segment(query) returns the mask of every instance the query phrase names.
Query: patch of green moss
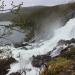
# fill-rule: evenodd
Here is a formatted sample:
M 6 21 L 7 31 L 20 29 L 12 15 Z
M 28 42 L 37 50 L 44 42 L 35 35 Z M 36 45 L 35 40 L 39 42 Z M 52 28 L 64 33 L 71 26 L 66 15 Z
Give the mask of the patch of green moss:
M 49 62 L 48 61 L 48 66 L 49 67 L 45 68 L 44 72 L 41 73 L 41 75 L 56 75 L 60 72 L 63 71 L 68 68 L 71 63 L 71 60 L 69 60 L 63 57 L 59 57 L 55 59 Z

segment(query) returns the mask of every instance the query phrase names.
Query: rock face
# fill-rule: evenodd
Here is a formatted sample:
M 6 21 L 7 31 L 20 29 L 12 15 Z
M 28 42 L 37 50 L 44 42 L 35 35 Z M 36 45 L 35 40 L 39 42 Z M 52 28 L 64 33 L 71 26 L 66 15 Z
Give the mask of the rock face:
M 4 59 L 0 59 L 0 75 L 5 75 L 8 71 L 9 67 L 10 69 L 10 64 L 14 62 L 16 62 L 16 60 L 14 58 L 10 57 L 11 58 L 6 59 L 8 58 Z
M 39 56 L 34 57 L 36 56 L 33 56 L 32 65 L 35 67 L 40 67 L 51 60 L 51 57 L 48 55 L 37 55 Z
M 60 55 L 60 54 L 69 48 L 74 47 L 75 47 L 75 39 L 73 38 L 69 40 L 61 40 L 57 43 L 56 48 L 55 46 L 51 52 L 51 54 L 50 54 L 52 58 L 53 58 Z
M 58 45 L 63 45 L 63 44 L 67 45 L 68 44 L 75 43 L 75 39 L 73 38 L 70 40 L 60 40 L 58 43 Z
M 58 42 L 58 46 L 62 45 L 66 45 L 66 47 L 62 49 L 61 50 L 59 57 L 60 56 L 65 55 L 63 56 L 70 54 L 68 55 L 75 54 L 74 47 L 75 49 L 75 39 L 73 38 L 70 40 L 61 40 Z
M 10 74 L 11 75 L 22 75 L 18 72 Z

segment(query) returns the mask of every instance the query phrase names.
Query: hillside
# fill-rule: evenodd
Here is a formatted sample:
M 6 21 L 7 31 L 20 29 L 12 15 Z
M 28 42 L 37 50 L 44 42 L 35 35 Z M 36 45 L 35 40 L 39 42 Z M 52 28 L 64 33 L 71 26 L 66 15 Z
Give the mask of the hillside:
M 75 3 L 70 3 L 68 4 L 64 4 L 50 7 L 48 6 L 40 6 L 26 7 L 22 7 L 19 12 L 18 11 L 18 14 L 12 14 L 14 13 L 9 12 L 5 13 L 0 13 L 0 21 L 3 20 L 12 20 L 14 16 L 18 15 L 19 14 L 24 14 L 27 16 L 28 15 L 29 17 L 29 15 L 33 17 L 33 15 L 34 15 L 39 18 L 41 17 L 39 16 L 44 17 L 46 17 L 51 15 L 52 13 L 56 13 L 62 15 L 63 13 L 66 17 L 67 14 L 72 14 L 72 12 L 70 12 L 75 10 Z

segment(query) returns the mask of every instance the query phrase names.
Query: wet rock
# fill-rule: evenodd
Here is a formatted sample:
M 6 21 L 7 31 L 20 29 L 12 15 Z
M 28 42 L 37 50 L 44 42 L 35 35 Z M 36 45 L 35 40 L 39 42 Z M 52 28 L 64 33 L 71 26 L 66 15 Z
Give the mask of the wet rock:
M 11 75 L 22 75 L 18 72 L 10 74 Z
M 6 59 L 8 58 L 4 59 L 0 59 L 0 75 L 6 75 L 4 74 L 8 73 L 8 69 L 10 68 L 10 64 L 14 62 L 16 62 L 16 60 L 14 58 L 10 57 L 11 58 Z
M 15 45 L 16 48 L 21 47 L 31 46 L 33 45 L 30 45 L 27 41 L 26 43 L 22 43 L 16 44 Z
M 68 45 L 64 48 L 62 49 L 59 56 L 64 56 L 69 58 L 70 57 L 74 57 L 75 55 L 75 39 L 72 38 L 71 40 L 66 40 L 66 41 Z
M 56 58 L 54 57 L 59 56 L 65 54 L 69 54 L 66 52 L 69 52 L 70 48 L 74 48 L 75 46 L 75 39 L 73 38 L 69 40 L 60 40 L 57 44 L 57 46 L 52 49 L 54 50 L 52 50 L 50 55 L 51 55 L 52 58 Z
M 75 39 L 73 38 L 69 41 L 71 41 L 71 43 L 75 43 Z
M 58 43 L 58 45 L 61 45 L 66 44 L 66 41 L 64 40 L 60 40 Z
M 37 56 L 33 56 L 32 65 L 36 67 L 40 67 L 52 59 L 51 58 L 49 55 L 39 55 Z
M 75 39 L 73 38 L 69 40 L 60 40 L 58 43 L 58 45 L 63 45 L 63 44 L 67 45 L 68 44 L 75 43 Z

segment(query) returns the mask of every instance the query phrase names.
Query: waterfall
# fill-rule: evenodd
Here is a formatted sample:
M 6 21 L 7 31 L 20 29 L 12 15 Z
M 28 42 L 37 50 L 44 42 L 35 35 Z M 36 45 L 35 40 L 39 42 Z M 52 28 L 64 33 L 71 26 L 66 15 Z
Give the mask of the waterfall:
M 56 30 L 55 31 L 54 36 L 49 40 L 42 42 L 42 45 L 41 46 L 37 48 L 37 47 L 27 50 L 18 48 L 9 47 L 11 50 L 13 54 L 13 57 L 19 61 L 21 60 L 18 58 L 19 54 L 19 52 L 22 58 L 22 62 L 21 63 L 22 66 L 25 65 L 26 73 L 26 75 L 30 75 L 30 74 L 34 75 L 38 75 L 39 73 L 39 69 L 32 66 L 31 63 L 31 58 L 34 54 L 35 56 L 44 54 L 52 50 L 57 44 L 57 42 L 61 40 L 61 39 L 66 40 L 68 40 L 72 38 L 75 38 L 75 28 L 74 30 L 75 26 L 75 18 L 71 19 L 62 27 Z M 15 64 L 12 66 L 11 67 L 8 74 L 6 75 L 8 75 L 13 72 L 15 68 L 12 67 L 19 65 L 21 65 L 18 63 L 16 64 Z M 51 54 L 51 56 L 55 56 L 59 54 L 59 52 L 55 51 Z M 29 69 L 32 69 L 30 71 L 26 71 Z M 18 70 L 20 70 L 20 66 L 18 69 L 16 68 Z M 7 47 L 3 47 L 4 49 Z

